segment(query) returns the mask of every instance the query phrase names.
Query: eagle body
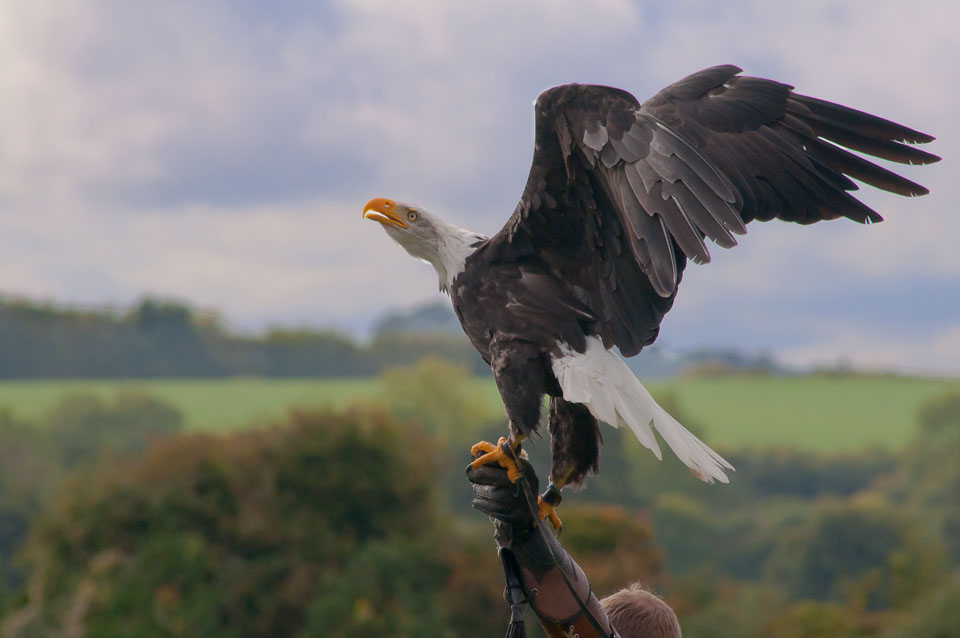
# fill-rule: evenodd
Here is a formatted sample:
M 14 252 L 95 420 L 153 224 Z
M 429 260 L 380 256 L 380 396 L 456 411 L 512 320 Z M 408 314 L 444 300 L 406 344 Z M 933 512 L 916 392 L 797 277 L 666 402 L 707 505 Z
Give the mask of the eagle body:
M 535 258 L 522 263 L 510 260 L 490 266 L 483 246 L 466 261 L 464 271 L 455 278 L 450 292 L 454 308 L 468 338 L 491 368 L 507 414 L 511 429 L 526 437 L 536 432 L 540 423 L 541 400 L 545 394 L 551 396 L 548 426 L 551 435 L 553 464 L 551 474 L 554 478 L 575 470 L 568 482 L 579 483 L 587 473 L 599 469 L 600 433 L 596 419 L 583 405 L 564 401 L 562 389 L 552 369 L 552 362 L 561 357 L 560 344 L 574 344 L 585 350 L 585 329 L 561 302 L 564 297 L 563 288 Z M 534 312 L 517 302 L 531 285 L 557 305 L 553 312 Z
M 538 430 L 543 395 L 550 395 L 548 426 L 552 441 L 551 480 L 559 486 L 577 484 L 599 467 L 600 433 L 597 420 L 632 429 L 640 442 L 661 457 L 655 430 L 689 469 L 705 481 L 728 481 L 724 471 L 733 467 L 659 407 L 613 349 L 632 357 L 656 339 L 661 322 L 672 306 L 688 260 L 702 265 L 710 261 L 708 242 L 733 248 L 749 222 L 778 219 L 803 224 L 845 217 L 861 223 L 882 221 L 880 215 L 851 195 L 858 187 L 852 179 L 908 197 L 926 194 L 926 188 L 868 160 L 863 155 L 901 163 L 926 164 L 940 159 L 912 145 L 933 141 L 931 136 L 863 112 L 793 92 L 793 87 L 770 80 L 739 75 L 741 69 L 728 65 L 702 70 L 670 86 L 642 104 L 627 91 L 603 86 L 571 84 L 550 89 L 537 98 L 535 147 L 531 170 L 518 206 L 503 228 L 490 239 L 452 225 L 418 207 L 383 199 L 372 200 L 364 210 L 410 253 L 433 264 L 469 339 L 491 367 L 507 413 L 512 440 L 518 441 Z

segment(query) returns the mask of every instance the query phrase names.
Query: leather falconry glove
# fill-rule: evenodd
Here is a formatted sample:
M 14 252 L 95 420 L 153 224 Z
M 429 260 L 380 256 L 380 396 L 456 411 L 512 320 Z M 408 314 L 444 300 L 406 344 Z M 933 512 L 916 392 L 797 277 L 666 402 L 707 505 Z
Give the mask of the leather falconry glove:
M 495 528 L 495 537 L 508 584 L 504 595 L 511 607 L 511 619 L 507 634 L 511 638 L 524 636 L 523 613 L 526 603 L 533 608 L 549 637 L 578 635 L 582 638 L 613 638 L 617 635 L 592 591 L 586 575 L 549 530 L 538 519 L 536 507 L 539 482 L 531 463 L 523 458 L 518 458 L 522 478 L 515 483 L 511 483 L 504 468 L 487 464 L 476 469 L 468 466 L 467 475 L 474 489 L 473 507 L 491 517 Z

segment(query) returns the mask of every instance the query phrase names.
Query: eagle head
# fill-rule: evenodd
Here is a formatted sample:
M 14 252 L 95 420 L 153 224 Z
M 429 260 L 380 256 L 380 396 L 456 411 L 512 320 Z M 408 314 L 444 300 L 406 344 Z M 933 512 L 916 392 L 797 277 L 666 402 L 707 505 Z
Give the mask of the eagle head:
M 409 253 L 413 257 L 432 263 L 436 260 L 438 244 L 442 239 L 434 216 L 415 206 L 385 198 L 374 198 L 364 206 L 363 218 L 379 222 L 389 236 Z
M 379 222 L 389 236 L 413 257 L 431 264 L 439 274 L 441 290 L 447 291 L 457 275 L 463 271 L 466 258 L 474 249 L 477 243 L 485 239 L 482 235 L 458 227 L 445 221 L 420 207 L 385 198 L 376 198 L 369 201 L 364 208 L 363 218 Z

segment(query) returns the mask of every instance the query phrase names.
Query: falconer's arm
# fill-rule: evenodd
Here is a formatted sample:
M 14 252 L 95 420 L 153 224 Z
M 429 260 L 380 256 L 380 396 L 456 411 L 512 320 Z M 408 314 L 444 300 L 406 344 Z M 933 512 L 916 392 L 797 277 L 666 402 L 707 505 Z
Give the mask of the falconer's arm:
M 467 475 L 474 488 L 473 507 L 490 516 L 495 526 L 495 536 L 506 577 L 506 598 L 511 607 L 511 618 L 507 636 L 522 636 L 523 611 L 528 604 L 536 613 L 548 637 L 613 638 L 618 636 L 592 590 L 585 573 L 536 515 L 538 479 L 531 465 L 524 459 L 519 459 L 522 477 L 514 483 L 509 480 L 506 470 L 496 465 L 485 465 L 475 469 L 468 467 Z

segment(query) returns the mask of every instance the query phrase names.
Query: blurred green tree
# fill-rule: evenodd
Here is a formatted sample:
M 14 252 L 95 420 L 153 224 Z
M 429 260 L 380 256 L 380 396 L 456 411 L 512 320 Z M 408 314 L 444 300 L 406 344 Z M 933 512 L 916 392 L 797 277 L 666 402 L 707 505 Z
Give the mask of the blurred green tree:
M 862 498 L 826 503 L 815 509 L 809 519 L 784 535 L 768 561 L 767 574 L 770 579 L 781 584 L 795 597 L 826 601 L 851 602 L 865 609 L 879 609 L 908 604 L 930 583 L 940 580 L 943 569 L 943 548 L 936 540 L 924 534 L 921 527 L 877 494 Z
M 150 396 L 139 392 L 120 392 L 112 402 L 108 403 L 93 395 L 80 395 L 63 398 L 44 418 L 40 430 L 48 437 L 51 449 L 56 450 L 60 463 L 67 468 L 94 461 L 102 454 L 111 454 L 121 456 L 143 452 L 153 440 L 179 432 L 183 427 L 183 416 L 177 409 Z
M 771 638 L 768 628 L 786 610 L 787 602 L 785 594 L 777 588 L 758 583 L 743 584 L 716 580 L 704 582 L 695 581 L 678 589 L 673 600 L 673 605 L 680 619 L 684 638 Z
M 372 542 L 350 555 L 341 570 L 330 572 L 321 580 L 316 597 L 308 611 L 304 630 L 299 634 L 305 638 L 322 638 L 328 636 L 348 638 L 365 638 L 369 636 L 415 636 L 425 638 L 442 638 L 449 635 L 438 595 L 444 585 L 446 569 L 430 545 L 422 541 Z
M 478 387 L 468 367 L 434 356 L 425 358 L 411 366 L 397 366 L 386 369 L 379 376 L 379 398 L 385 408 L 402 420 L 418 420 L 432 433 L 451 445 L 468 448 L 474 443 L 479 432 L 494 419 L 503 420 L 502 412 L 493 412 L 484 397 L 478 394 Z
M 801 601 L 787 606 L 779 615 L 764 627 L 765 635 L 771 638 L 852 638 L 865 634 L 861 630 L 858 614 L 836 603 L 813 601 Z
M 663 552 L 655 543 L 649 515 L 630 511 L 620 506 L 596 504 L 573 504 L 561 510 L 564 521 L 563 543 L 588 575 L 593 589 L 601 598 L 639 580 L 647 588 L 661 589 L 666 583 Z
M 905 615 L 882 634 L 884 638 L 960 638 L 960 573 L 957 573 L 949 580 L 930 589 Z
M 0 580 L 10 587 L 17 587 L 24 578 L 23 570 L 16 565 L 16 556 L 22 547 L 32 520 L 44 507 L 50 496 L 65 479 L 72 468 L 93 465 L 104 453 L 116 458 L 139 454 L 153 441 L 180 431 L 184 421 L 177 410 L 148 396 L 134 392 L 125 392 L 109 403 L 91 395 L 65 398 L 36 423 L 20 421 L 0 410 Z
M 27 599 L 8 626 L 8 636 L 47 635 L 68 630 L 83 636 L 292 636 L 343 608 L 327 597 L 336 584 L 350 582 L 372 591 L 355 596 L 349 607 L 364 606 L 361 598 L 378 596 L 374 583 L 355 579 L 378 577 L 369 565 L 373 557 L 387 557 L 390 574 L 403 565 L 412 570 L 410 578 L 422 577 L 419 595 L 437 601 L 446 572 L 439 560 L 421 565 L 405 560 L 410 548 L 430 546 L 441 528 L 431 482 L 436 471 L 435 450 L 428 440 L 381 414 L 355 412 L 345 415 L 294 412 L 285 426 L 222 437 L 189 435 L 157 443 L 144 459 L 103 466 L 70 484 L 53 514 L 34 528 L 29 555 L 34 565 Z M 420 614 L 445 627 L 445 615 L 435 618 L 433 606 L 405 609 L 383 605 L 373 607 L 374 626 L 412 626 L 405 615 Z
M 960 455 L 960 394 L 950 394 L 925 404 L 921 409 L 919 416 L 920 430 L 903 454 L 904 461 L 889 491 L 897 501 L 910 507 L 916 517 L 928 522 L 947 546 L 954 564 L 960 564 L 960 464 L 956 462 Z

